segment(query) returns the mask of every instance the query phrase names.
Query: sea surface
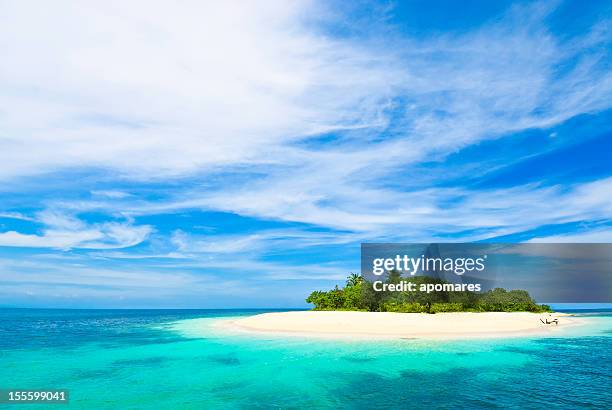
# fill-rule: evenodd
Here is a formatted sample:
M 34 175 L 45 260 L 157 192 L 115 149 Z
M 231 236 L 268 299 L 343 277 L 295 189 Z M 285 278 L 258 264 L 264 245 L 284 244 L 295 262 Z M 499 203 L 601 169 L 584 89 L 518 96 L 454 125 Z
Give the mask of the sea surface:
M 0 389 L 69 389 L 71 404 L 0 405 L 5 408 L 108 409 L 303 409 L 383 409 L 394 408 L 489 409 L 547 409 L 612 408 L 612 311 L 587 312 L 589 327 L 559 337 L 449 341 L 402 340 L 390 341 L 346 341 L 228 333 L 216 325 L 221 319 L 258 314 L 265 310 L 72 310 L 0 309 Z

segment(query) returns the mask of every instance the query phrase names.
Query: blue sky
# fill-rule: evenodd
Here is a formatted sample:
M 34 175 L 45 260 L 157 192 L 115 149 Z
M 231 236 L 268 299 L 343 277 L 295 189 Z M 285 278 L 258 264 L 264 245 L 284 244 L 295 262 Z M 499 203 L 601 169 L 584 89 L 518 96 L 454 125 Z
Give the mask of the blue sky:
M 336 2 L 298 1 L 181 3 L 131 2 L 81 3 L 1 2 L 0 11 L 0 238 L 0 304 L 7 306 L 65 307 L 302 307 L 309 291 L 339 284 L 349 271 L 359 271 L 359 242 L 499 241 L 612 242 L 612 142 L 611 7 L 609 2 L 482 2 Z

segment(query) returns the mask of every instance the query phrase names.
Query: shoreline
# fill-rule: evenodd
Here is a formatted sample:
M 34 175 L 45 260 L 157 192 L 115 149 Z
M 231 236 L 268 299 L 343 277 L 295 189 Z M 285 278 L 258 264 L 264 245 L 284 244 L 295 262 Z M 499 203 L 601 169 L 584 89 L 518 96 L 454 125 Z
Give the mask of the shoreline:
M 559 335 L 562 331 L 585 323 L 583 319 L 564 313 L 496 312 L 460 312 L 431 314 L 421 313 L 370 312 L 348 311 L 289 311 L 265 313 L 238 319 L 224 320 L 217 325 L 227 330 L 232 330 L 245 334 L 271 334 L 293 336 L 340 339 L 449 339 L 501 338 Z M 557 319 L 560 324 L 543 324 L 540 320 Z

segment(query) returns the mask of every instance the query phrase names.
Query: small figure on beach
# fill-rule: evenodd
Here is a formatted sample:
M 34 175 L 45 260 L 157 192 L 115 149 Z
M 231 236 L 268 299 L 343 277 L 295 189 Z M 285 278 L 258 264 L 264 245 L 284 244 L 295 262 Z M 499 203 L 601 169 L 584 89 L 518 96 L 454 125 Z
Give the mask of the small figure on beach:
M 545 324 L 549 325 L 555 323 L 553 324 L 558 325 L 558 318 L 550 319 L 550 320 L 548 319 L 553 317 L 550 314 L 549 317 L 545 319 L 545 321 L 540 318 L 540 321 L 544 324 Z

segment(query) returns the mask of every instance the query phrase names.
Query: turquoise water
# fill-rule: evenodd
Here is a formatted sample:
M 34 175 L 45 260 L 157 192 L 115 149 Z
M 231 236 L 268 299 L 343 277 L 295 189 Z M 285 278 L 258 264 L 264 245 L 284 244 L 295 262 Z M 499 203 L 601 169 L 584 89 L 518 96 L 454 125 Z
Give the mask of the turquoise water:
M 254 314 L 261 311 L 65 310 L 2 309 L 0 313 L 0 388 L 70 389 L 70 408 L 168 409 L 237 408 L 353 408 L 357 409 L 418 408 L 474 409 L 479 408 L 608 408 L 612 406 L 611 381 L 612 313 L 589 314 L 590 326 L 579 333 L 550 338 L 464 341 L 427 341 L 409 340 L 357 342 L 262 336 L 231 335 L 215 326 L 219 319 Z M 68 408 L 62 405 L 5 405 L 9 408 Z

